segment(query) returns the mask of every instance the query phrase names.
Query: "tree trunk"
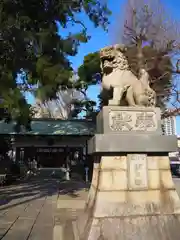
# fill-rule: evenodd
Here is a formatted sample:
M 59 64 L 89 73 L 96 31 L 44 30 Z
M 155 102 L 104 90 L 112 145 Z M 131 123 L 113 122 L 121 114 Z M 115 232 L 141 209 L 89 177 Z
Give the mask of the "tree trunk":
M 137 41 L 137 54 L 138 64 L 137 62 L 138 66 L 138 70 L 139 70 L 143 68 L 144 68 L 144 57 L 142 47 L 142 40 L 140 37 Z

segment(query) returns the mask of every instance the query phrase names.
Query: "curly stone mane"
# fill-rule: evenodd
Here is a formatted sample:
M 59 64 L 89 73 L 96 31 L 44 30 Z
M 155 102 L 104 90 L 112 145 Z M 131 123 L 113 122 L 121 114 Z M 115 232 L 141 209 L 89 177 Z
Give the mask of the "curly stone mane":
M 106 67 L 112 68 L 112 70 L 117 70 L 115 69 L 124 70 L 130 70 L 130 69 L 127 58 L 125 57 L 124 53 L 126 50 L 126 48 L 122 45 L 115 45 L 113 46 L 109 46 L 102 49 L 100 51 L 101 66 L 103 72 L 103 74 Z M 105 60 L 107 62 L 105 66 L 104 65 Z

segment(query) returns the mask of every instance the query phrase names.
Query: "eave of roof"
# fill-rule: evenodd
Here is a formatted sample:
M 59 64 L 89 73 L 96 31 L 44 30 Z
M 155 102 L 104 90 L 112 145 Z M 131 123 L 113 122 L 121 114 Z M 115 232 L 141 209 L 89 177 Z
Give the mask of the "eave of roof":
M 95 123 L 94 125 L 91 121 L 83 120 L 69 120 L 49 119 L 33 119 L 31 123 L 31 131 L 27 131 L 26 129 L 22 127 L 20 132 L 17 133 L 15 130 L 15 122 L 5 123 L 4 121 L 0 121 L 0 135 L 51 135 L 93 135 L 95 132 Z

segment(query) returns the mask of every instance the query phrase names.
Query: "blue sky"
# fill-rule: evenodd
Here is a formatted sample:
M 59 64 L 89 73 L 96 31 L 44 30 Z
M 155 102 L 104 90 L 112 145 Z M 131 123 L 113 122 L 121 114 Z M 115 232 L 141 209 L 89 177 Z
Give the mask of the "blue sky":
M 108 0 L 108 5 L 112 12 L 110 19 L 111 24 L 110 24 L 108 33 L 104 32 L 101 28 L 94 28 L 93 24 L 89 21 L 85 15 L 81 14 L 80 19 L 84 19 L 83 20 L 88 29 L 88 33 L 92 36 L 89 42 L 85 44 L 83 44 L 79 47 L 79 51 L 77 55 L 71 59 L 73 67 L 75 70 L 80 66 L 83 61 L 84 56 L 91 52 L 92 52 L 96 51 L 105 46 L 113 43 L 114 37 L 116 32 L 115 29 L 117 30 L 120 25 L 120 20 L 122 13 L 123 4 L 124 4 L 126 0 Z M 179 10 L 180 12 L 180 0 L 162 0 L 162 1 L 165 5 L 170 13 L 175 17 L 179 18 L 180 20 Z M 88 94 L 91 99 L 96 100 L 98 94 L 100 90 L 100 86 L 94 86 L 89 89 Z M 60 33 L 65 35 L 70 31 L 78 31 L 78 27 L 74 28 L 68 28 L 68 32 L 61 32 L 65 30 L 59 29 Z M 180 117 L 178 117 L 177 122 L 177 131 L 179 135 L 180 133 Z M 29 103 L 33 103 L 34 102 L 34 98 L 29 94 L 27 96 Z

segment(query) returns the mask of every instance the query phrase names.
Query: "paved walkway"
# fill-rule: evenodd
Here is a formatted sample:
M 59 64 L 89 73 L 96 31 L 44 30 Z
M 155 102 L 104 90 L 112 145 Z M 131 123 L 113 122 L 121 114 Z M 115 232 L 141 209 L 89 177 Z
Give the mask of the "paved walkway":
M 0 188 L 0 239 L 7 240 L 53 240 L 54 216 L 56 212 L 58 193 L 59 182 L 54 179 L 38 179 L 9 187 Z
M 52 240 L 61 239 L 61 231 L 62 223 L 68 221 L 71 225 L 74 218 L 74 221 L 83 209 L 88 192 L 85 184 L 81 182 L 60 182 L 54 179 L 35 179 L 23 183 L 8 187 L 0 188 L 0 239 L 5 240 Z M 178 192 L 180 195 L 180 179 L 176 178 L 174 181 Z M 70 229 L 72 229 L 68 224 L 68 232 L 71 237 Z
M 66 235 L 66 239 L 70 240 L 74 240 L 73 235 L 73 228 L 72 224 L 80 213 L 82 213 L 84 208 L 85 204 L 88 194 L 88 186 L 84 183 L 81 181 L 69 181 L 71 182 L 67 182 L 60 184 L 58 201 L 57 202 L 57 207 L 55 217 L 55 225 L 53 233 L 54 233 L 54 237 L 53 240 L 59 240 L 63 239 L 64 234 Z M 64 228 L 64 226 L 68 227 L 69 228 Z

